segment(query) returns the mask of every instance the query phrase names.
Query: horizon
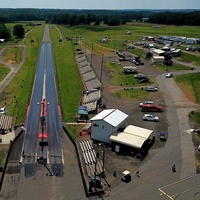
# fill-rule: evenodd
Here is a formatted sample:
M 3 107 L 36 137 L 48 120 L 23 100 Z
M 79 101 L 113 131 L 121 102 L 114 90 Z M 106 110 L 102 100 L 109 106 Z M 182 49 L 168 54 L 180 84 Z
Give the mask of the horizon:
M 79 0 L 73 1 L 75 0 L 69 0 L 65 1 L 61 0 L 36 0 L 32 1 L 22 0 L 0 0 L 1 1 L 0 8 L 25 8 L 46 9 L 69 9 L 86 10 L 84 9 L 91 10 L 124 10 L 128 9 L 135 10 L 135 9 L 144 10 L 148 9 L 153 10 L 160 10 L 164 9 L 168 10 L 173 9 L 200 9 L 200 5 L 199 0 L 175 0 L 177 1 L 171 0 L 142 0 L 138 1 L 128 0 L 124 0 L 123 2 L 120 0 L 87 0 L 83 1 Z

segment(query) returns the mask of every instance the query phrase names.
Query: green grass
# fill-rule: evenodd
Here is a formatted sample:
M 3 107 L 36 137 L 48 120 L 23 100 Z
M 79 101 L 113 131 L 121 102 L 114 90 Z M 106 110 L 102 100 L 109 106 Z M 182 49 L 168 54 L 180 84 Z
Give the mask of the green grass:
M 5 156 L 3 151 L 0 151 L 0 166 L 4 165 L 3 164 L 4 156 Z
M 63 40 L 62 42 L 58 42 L 59 40 L 59 34 L 57 30 L 52 26 L 50 26 L 50 30 L 51 38 L 53 45 L 55 61 L 58 86 L 60 100 L 61 104 L 63 120 L 66 121 L 75 121 L 76 113 L 81 100 L 82 92 L 83 91 L 81 79 L 77 68 L 74 56 L 73 48 L 74 48 L 71 42 L 69 41 Z
M 30 32 L 27 36 L 25 43 L 27 47 L 27 56 L 26 60 L 20 70 L 10 83 L 8 87 L 4 90 L 5 95 L 0 104 L 4 104 L 6 102 L 7 107 L 8 111 L 8 115 L 14 116 L 13 124 L 23 123 L 27 106 L 28 105 L 33 83 L 33 80 L 37 62 L 39 49 L 40 47 L 44 29 L 44 26 L 39 26 L 41 27 L 37 27 Z M 35 40 L 34 45 L 30 42 L 33 37 Z M 22 56 L 21 54 L 19 57 Z
M 163 71 L 167 71 L 168 68 L 168 71 L 174 72 L 175 71 L 190 70 L 191 70 L 191 67 L 178 64 L 174 63 L 173 64 L 172 66 L 165 66 L 162 64 L 154 64 L 154 67 L 159 70 Z
M 191 73 L 193 74 L 188 74 L 182 75 L 175 77 L 175 79 L 177 82 L 178 83 L 184 83 L 184 85 L 189 86 L 191 88 L 190 91 L 191 92 L 194 94 L 195 99 L 196 103 L 200 103 L 200 94 L 199 90 L 200 86 L 200 74 L 198 73 Z
M 79 136 L 82 129 L 84 125 L 67 125 L 67 129 L 73 140 L 76 140 Z
M 10 69 L 2 64 L 0 64 L 0 82 L 3 80 L 10 71 Z
M 21 47 L 10 47 L 7 49 L 6 56 L 5 54 L 4 58 L 6 61 L 11 63 L 12 64 L 20 63 L 21 61 L 21 57 L 23 52 L 23 48 Z
M 130 100 L 135 99 L 140 100 L 144 99 L 148 97 L 148 99 L 151 94 L 148 92 L 147 92 L 144 90 L 136 88 L 129 88 L 127 91 L 127 87 L 125 90 L 119 90 L 115 92 L 115 95 L 120 99 Z
M 199 54 L 198 56 L 183 52 L 182 52 L 180 57 L 177 58 L 178 60 L 192 64 L 198 66 L 200 65 L 200 58 Z
M 81 81 L 74 57 L 77 53 L 76 48 L 82 48 L 82 50 L 92 50 L 93 45 L 93 53 L 94 53 L 100 56 L 103 51 L 105 55 L 113 54 L 113 51 L 126 49 L 126 45 L 139 40 L 143 36 L 151 35 L 155 37 L 159 35 L 177 35 L 193 37 L 198 37 L 198 27 L 186 26 L 165 26 L 159 29 L 152 28 L 152 24 L 129 23 L 125 25 L 114 27 L 110 27 L 105 25 L 95 26 L 78 26 L 70 27 L 58 26 L 60 29 L 64 37 L 67 36 L 74 38 L 72 41 L 67 41 L 63 38 L 62 42 L 59 42 L 60 37 L 58 31 L 52 26 L 50 26 L 50 32 L 53 46 L 56 68 L 56 75 L 60 101 L 64 121 L 74 121 L 77 108 L 81 99 L 82 90 L 83 90 Z M 28 47 L 27 59 L 22 68 L 6 90 L 5 96 L 1 103 L 7 102 L 9 111 L 9 114 L 16 116 L 16 122 L 18 123 L 23 121 L 24 114 L 29 98 L 32 87 L 34 73 L 37 61 L 40 44 L 43 34 L 43 25 L 32 30 L 25 42 Z M 112 79 L 112 84 L 118 86 L 122 85 L 123 86 L 131 87 L 137 86 L 137 82 L 133 77 L 133 75 L 124 75 L 122 72 L 122 66 L 110 63 L 105 63 L 105 65 L 111 73 Z M 131 90 L 127 91 L 122 90 L 115 91 L 116 96 L 127 99 L 136 98 L 140 98 L 139 92 L 141 96 L 147 94 L 142 91 L 134 88 L 134 95 Z M 181 58 L 184 61 L 199 64 L 198 56 L 191 56 L 184 52 Z M 171 71 L 186 70 L 191 68 L 175 64 L 169 69 Z M 143 49 L 137 48 L 129 51 L 138 56 L 143 57 Z M 108 36 L 109 40 L 108 43 L 101 43 L 101 39 Z M 26 32 L 32 28 L 32 26 L 28 26 L 26 21 L 24 25 Z M 17 60 L 19 60 L 22 54 L 21 49 L 17 51 Z M 155 65 L 156 68 L 165 71 L 166 67 L 159 65 Z M 132 32 L 132 35 L 124 35 L 128 30 Z M 9 54 L 15 54 L 16 52 L 13 48 Z M 12 29 L 15 24 L 6 24 Z M 74 42 L 79 42 L 79 45 L 73 45 Z M 31 39 L 34 39 L 34 44 L 31 44 Z M 196 97 L 198 93 L 196 90 Z

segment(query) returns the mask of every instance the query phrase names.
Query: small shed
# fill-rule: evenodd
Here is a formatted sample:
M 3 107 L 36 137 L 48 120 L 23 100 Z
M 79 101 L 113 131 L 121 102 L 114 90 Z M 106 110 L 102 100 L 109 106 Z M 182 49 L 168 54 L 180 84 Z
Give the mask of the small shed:
M 110 144 L 110 137 L 113 133 L 117 131 L 122 130 L 125 128 L 125 120 L 127 119 L 128 115 L 117 109 L 108 109 L 104 110 L 92 118 L 90 119 L 91 123 L 91 139 L 93 140 L 102 142 Z
M 153 52 L 152 52 L 154 56 L 163 56 L 165 53 L 165 51 L 160 49 L 153 49 Z
M 165 59 L 165 57 L 163 56 L 153 56 L 151 59 L 152 62 L 155 63 L 163 63 Z

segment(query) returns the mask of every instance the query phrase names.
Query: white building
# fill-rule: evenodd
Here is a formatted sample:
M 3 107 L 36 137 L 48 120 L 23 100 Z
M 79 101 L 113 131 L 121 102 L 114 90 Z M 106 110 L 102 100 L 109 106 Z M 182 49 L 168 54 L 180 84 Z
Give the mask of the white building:
M 153 49 L 152 53 L 153 53 L 154 56 L 163 56 L 165 53 L 165 51 L 160 49 Z
M 163 56 L 153 56 L 151 59 L 152 62 L 155 63 L 163 63 L 165 59 L 165 57 Z
M 103 142 L 106 143 L 110 143 L 110 137 L 113 133 L 117 131 L 125 128 L 125 120 L 127 119 L 128 115 L 117 109 L 108 109 L 104 110 L 92 118 L 90 119 L 91 123 L 91 139 L 97 141 Z

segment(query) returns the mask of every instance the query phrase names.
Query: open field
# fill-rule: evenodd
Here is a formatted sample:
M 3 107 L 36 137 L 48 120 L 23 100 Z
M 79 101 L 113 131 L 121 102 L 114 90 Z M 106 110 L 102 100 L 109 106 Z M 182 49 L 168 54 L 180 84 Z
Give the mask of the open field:
M 60 37 L 58 31 L 52 26 L 50 26 L 50 30 L 52 42 L 53 43 L 54 55 L 56 67 L 56 71 L 57 79 L 59 94 L 60 102 L 62 110 L 63 120 L 66 121 L 74 121 L 78 106 L 79 105 L 83 89 L 82 88 L 82 84 L 76 64 L 74 56 L 74 53 L 72 43 L 65 40 L 61 42 L 59 42 Z
M 6 102 L 7 107 L 8 111 L 8 115 L 14 116 L 14 124 L 23 123 L 24 119 L 24 115 L 27 107 L 30 96 L 36 68 L 37 59 L 41 41 L 42 39 L 44 26 L 40 26 L 42 27 L 37 27 L 30 32 L 27 36 L 26 41 L 25 39 L 25 44 L 27 47 L 27 55 L 26 60 L 18 73 L 5 90 L 1 96 L 1 101 L 0 105 L 2 105 Z M 11 62 L 11 61 L 15 62 L 15 56 L 13 56 L 13 52 L 14 48 L 13 49 L 11 48 L 6 55 L 11 55 L 6 57 L 6 60 Z M 17 53 L 17 57 L 20 61 L 22 55 L 22 51 L 20 47 L 20 51 Z M 36 38 L 34 43 L 33 46 L 30 42 L 32 38 Z
M 2 81 L 8 73 L 9 73 L 10 69 L 2 64 L 0 64 L 0 81 Z
M 77 53 L 76 49 L 88 50 L 93 52 L 96 56 L 101 56 L 103 51 L 105 56 L 110 56 L 115 55 L 115 51 L 120 50 L 125 50 L 128 43 L 138 41 L 140 37 L 150 35 L 154 36 L 163 35 L 177 35 L 193 37 L 198 37 L 198 27 L 180 26 L 181 27 L 171 26 L 166 26 L 157 29 L 153 28 L 151 24 L 142 24 L 131 23 L 117 27 L 109 27 L 104 25 L 96 26 L 82 26 L 68 27 L 58 26 L 64 36 L 72 37 L 72 41 L 67 41 L 63 38 L 62 42 L 59 42 L 60 37 L 58 32 L 54 27 L 50 25 L 50 31 L 53 44 L 57 79 L 60 102 L 62 109 L 64 121 L 74 121 L 75 115 L 80 101 L 82 90 L 82 85 L 75 61 L 74 57 Z M 28 48 L 27 59 L 20 71 L 5 91 L 0 104 L 1 106 L 6 101 L 10 115 L 17 117 L 15 123 L 19 123 L 23 122 L 25 109 L 26 109 L 32 86 L 39 48 L 43 33 L 44 26 L 36 26 L 27 36 L 25 43 Z M 124 76 L 121 70 L 121 66 L 109 62 L 104 64 L 111 76 L 111 83 L 117 86 L 126 84 L 131 85 L 137 86 L 137 82 L 129 75 Z M 136 98 L 140 99 L 143 96 L 142 91 L 139 90 L 137 97 L 132 95 L 131 91 L 130 91 L 119 90 L 113 93 L 119 98 L 127 99 Z M 16 56 L 17 63 L 21 58 L 22 52 L 21 48 L 16 53 L 16 49 L 11 49 L 7 53 L 5 58 L 8 60 L 14 61 Z M 199 54 L 196 56 L 185 53 L 180 57 L 182 61 L 194 64 L 198 64 Z M 170 68 L 170 71 L 185 70 L 191 68 L 176 64 Z M 134 54 L 143 57 L 143 50 L 139 47 L 129 51 Z M 164 72 L 167 68 L 162 65 L 155 65 L 154 67 Z M 101 43 L 101 39 L 108 36 L 108 43 Z M 132 32 L 132 35 L 127 35 L 125 34 L 128 30 Z M 26 28 L 26 31 L 33 27 L 27 26 L 24 24 Z M 31 39 L 34 39 L 34 45 L 30 43 Z M 15 24 L 9 24 L 11 29 Z M 75 42 L 79 42 L 79 45 L 73 45 Z

